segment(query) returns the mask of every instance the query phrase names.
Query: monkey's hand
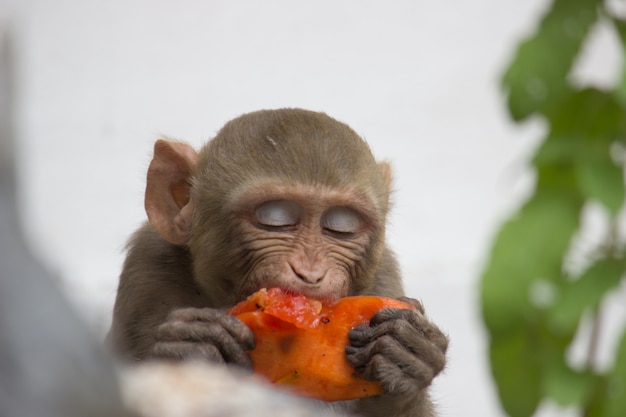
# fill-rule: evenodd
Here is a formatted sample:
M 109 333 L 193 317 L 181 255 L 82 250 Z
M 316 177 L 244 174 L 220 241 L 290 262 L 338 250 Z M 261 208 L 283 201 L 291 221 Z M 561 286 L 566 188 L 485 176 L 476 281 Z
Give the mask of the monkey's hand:
M 205 359 L 213 362 L 235 364 L 251 370 L 252 366 L 250 358 L 246 351 L 255 348 L 254 334 L 244 323 L 221 310 L 206 308 L 180 308 L 172 311 L 164 323 L 159 326 L 156 332 L 156 342 L 152 348 L 151 353 L 152 358 L 171 359 Z
M 417 300 L 404 298 L 401 300 L 414 304 L 417 310 L 401 309 L 384 309 L 375 314 L 368 325 L 358 325 L 349 334 L 350 345 L 346 347 L 347 359 L 365 379 L 379 381 L 388 396 L 401 396 L 405 399 L 413 398 L 417 401 L 424 396 L 423 391 L 430 385 L 433 379 L 444 367 L 446 359 L 445 355 L 449 340 L 438 328 L 425 317 L 423 308 Z

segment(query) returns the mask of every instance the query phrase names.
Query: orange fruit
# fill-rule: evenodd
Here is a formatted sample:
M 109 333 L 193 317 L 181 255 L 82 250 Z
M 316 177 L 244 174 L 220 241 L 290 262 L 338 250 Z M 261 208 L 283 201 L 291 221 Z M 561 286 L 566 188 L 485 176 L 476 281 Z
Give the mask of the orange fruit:
M 261 374 L 272 382 L 289 387 L 302 395 L 327 401 L 349 400 L 382 394 L 382 389 L 377 382 L 364 380 L 346 359 L 345 348 L 349 342 L 348 335 L 351 329 L 360 324 L 367 323 L 376 312 L 383 308 L 415 309 L 412 305 L 395 299 L 375 296 L 351 296 L 328 302 L 308 298 L 303 295 L 293 295 L 279 288 L 261 289 L 228 311 L 247 325 L 255 334 L 256 347 L 249 352 L 255 373 Z

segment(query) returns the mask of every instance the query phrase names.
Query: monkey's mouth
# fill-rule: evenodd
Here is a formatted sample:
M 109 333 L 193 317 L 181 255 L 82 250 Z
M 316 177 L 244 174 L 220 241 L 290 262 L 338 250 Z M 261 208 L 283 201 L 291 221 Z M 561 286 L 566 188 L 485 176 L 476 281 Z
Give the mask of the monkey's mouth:
M 348 286 L 342 274 L 331 271 L 321 280 L 315 283 L 310 283 L 298 276 L 293 269 L 283 264 L 279 267 L 272 265 L 268 267 L 257 263 L 256 268 L 251 268 L 245 276 L 238 287 L 238 299 L 242 300 L 263 288 L 280 288 L 284 293 L 295 296 L 300 295 L 323 302 L 333 302 L 348 295 Z
M 294 296 L 298 296 L 302 295 L 308 298 L 317 300 L 323 303 L 331 303 L 343 297 L 330 289 L 323 289 L 319 287 L 311 288 L 295 288 L 291 286 L 279 285 L 274 287 L 280 288 L 286 295 Z

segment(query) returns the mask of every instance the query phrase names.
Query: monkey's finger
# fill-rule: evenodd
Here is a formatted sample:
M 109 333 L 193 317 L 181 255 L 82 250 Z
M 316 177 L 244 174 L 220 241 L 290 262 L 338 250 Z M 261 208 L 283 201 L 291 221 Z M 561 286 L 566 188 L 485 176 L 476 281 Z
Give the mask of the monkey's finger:
M 423 314 L 417 311 L 409 309 L 383 308 L 377 312 L 370 320 L 370 326 L 374 327 L 379 325 L 387 321 L 397 319 L 403 319 L 411 321 L 417 325 L 421 320 L 419 319 L 423 318 L 423 321 L 427 321 L 427 320 Z
M 181 342 L 186 342 L 200 346 L 205 345 L 215 347 L 227 363 L 231 363 L 238 364 L 244 367 L 251 367 L 251 361 L 248 354 L 246 353 L 247 347 L 239 344 L 229 331 L 223 327 L 220 322 L 184 322 L 170 321 L 160 326 L 157 331 L 157 339 L 161 342 L 168 342 L 172 343 Z
M 372 318 L 369 325 L 360 325 L 353 328 L 348 335 L 351 344 L 355 346 L 363 346 L 384 335 L 392 335 L 400 338 L 404 345 L 409 346 L 411 345 L 415 337 L 424 337 L 420 326 L 415 322 L 408 319 L 413 315 L 420 314 L 410 310 L 394 309 L 383 309 Z
M 235 317 L 227 314 L 223 314 L 219 316 L 219 322 L 223 328 L 227 331 L 236 342 L 246 350 L 251 350 L 255 348 L 255 336 L 251 329 L 244 323 Z
M 396 320 L 385 323 L 382 327 L 386 327 L 389 329 L 374 329 L 374 333 L 378 330 L 383 331 L 399 343 L 406 351 L 430 366 L 434 371 L 436 375 L 444 368 L 446 360 L 445 353 L 445 349 L 442 349 L 425 335 L 423 331 L 413 326 L 405 320 Z
M 351 346 L 358 347 L 362 347 L 367 345 L 373 340 L 374 336 L 374 331 L 369 325 L 363 324 L 354 327 L 348 334 L 349 341 Z
M 208 360 L 215 363 L 223 363 L 225 362 L 219 350 L 216 346 L 198 343 L 181 341 L 169 341 L 167 342 L 157 342 L 152 348 L 150 354 L 150 358 L 163 359 L 179 360 L 198 359 Z
M 439 371 L 426 362 L 407 351 L 396 339 L 386 335 L 376 340 L 365 348 L 359 348 L 347 349 L 347 359 L 364 378 L 381 382 L 388 392 L 396 392 L 413 387 L 422 388 L 428 386 Z M 399 389 L 398 384 L 405 388 Z
M 227 363 L 237 364 L 246 368 L 252 368 L 252 363 L 250 358 L 246 351 L 250 349 L 249 345 L 243 346 L 233 337 L 232 333 L 223 327 L 222 327 L 220 323 L 213 323 L 208 326 L 205 326 L 205 338 L 209 338 L 218 348 Z M 252 335 L 252 348 L 254 348 L 254 339 Z
M 401 301 L 405 302 L 414 306 L 421 314 L 425 314 L 425 310 L 422 303 L 418 300 L 413 298 L 407 297 L 399 297 L 398 300 Z
M 418 359 L 432 368 L 434 373 L 438 374 L 445 366 L 445 349 L 441 349 L 436 343 L 426 337 L 421 328 L 408 320 L 396 319 L 383 322 L 376 327 L 358 326 L 349 333 L 350 344 L 354 347 L 364 347 L 361 360 L 365 361 L 367 357 L 371 357 L 376 354 L 385 354 L 389 356 L 390 352 L 385 350 L 393 350 L 393 354 L 396 355 L 403 351 L 402 357 Z M 447 339 L 441 332 L 440 337 L 444 340 L 447 347 Z M 410 365 L 410 360 L 405 360 L 406 365 Z M 393 339 L 393 343 L 388 342 Z M 390 349 L 391 345 L 395 348 Z
M 229 333 L 218 324 L 211 323 L 195 322 L 169 321 L 164 323 L 157 328 L 156 337 L 158 341 L 169 342 L 183 341 L 188 342 L 205 342 L 214 340 L 216 332 Z
M 393 356 L 397 356 L 405 361 L 409 360 L 410 354 L 395 340 L 390 336 L 387 335 L 375 340 L 366 346 L 359 348 L 351 346 L 346 347 L 346 353 L 348 360 L 356 369 L 367 377 L 364 373 L 367 367 L 370 363 L 373 357 L 377 355 Z
M 424 367 L 424 374 L 417 377 L 408 374 L 402 370 L 396 362 L 385 356 L 381 355 L 376 355 L 371 360 L 366 368 L 363 372 L 364 377 L 379 382 L 387 394 L 394 395 L 410 396 L 422 391 L 426 387 L 431 384 L 433 378 L 427 367 Z
M 204 308 L 200 309 L 196 308 L 185 308 L 175 310 L 169 315 L 167 323 L 209 323 L 219 323 L 232 337 L 238 343 L 247 350 L 254 349 L 255 345 L 254 334 L 243 322 L 232 316 L 222 311 L 216 309 Z M 193 327 L 196 329 L 201 330 L 199 327 Z
M 372 337 L 378 337 L 383 334 L 393 334 L 406 346 L 410 348 L 413 344 L 415 337 L 424 337 L 430 341 L 441 351 L 445 353 L 448 346 L 448 339 L 439 328 L 435 325 L 422 314 L 416 311 L 401 309 L 383 309 L 374 315 L 370 323 L 374 330 Z

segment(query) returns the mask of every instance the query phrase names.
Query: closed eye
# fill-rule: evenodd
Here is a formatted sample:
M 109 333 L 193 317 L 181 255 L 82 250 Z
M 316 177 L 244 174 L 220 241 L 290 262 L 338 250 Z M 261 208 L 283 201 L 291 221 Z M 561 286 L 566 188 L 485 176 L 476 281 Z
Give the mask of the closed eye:
M 300 220 L 302 210 L 299 205 L 294 202 L 287 200 L 273 200 L 264 203 L 255 210 L 256 219 L 262 226 L 279 227 L 292 226 L 297 224 Z
M 324 214 L 322 218 L 322 228 L 331 232 L 348 235 L 356 233 L 361 229 L 362 223 L 361 216 L 355 211 L 349 207 L 336 206 L 328 209 Z

